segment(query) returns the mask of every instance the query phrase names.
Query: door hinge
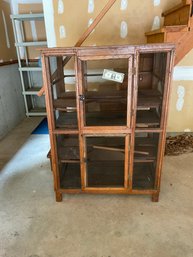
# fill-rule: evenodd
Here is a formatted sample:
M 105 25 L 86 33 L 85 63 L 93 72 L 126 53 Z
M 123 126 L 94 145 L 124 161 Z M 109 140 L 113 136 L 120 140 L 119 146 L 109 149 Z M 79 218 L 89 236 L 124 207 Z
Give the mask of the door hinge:
M 83 95 L 79 95 L 79 99 L 80 101 L 84 101 L 85 100 L 85 96 Z

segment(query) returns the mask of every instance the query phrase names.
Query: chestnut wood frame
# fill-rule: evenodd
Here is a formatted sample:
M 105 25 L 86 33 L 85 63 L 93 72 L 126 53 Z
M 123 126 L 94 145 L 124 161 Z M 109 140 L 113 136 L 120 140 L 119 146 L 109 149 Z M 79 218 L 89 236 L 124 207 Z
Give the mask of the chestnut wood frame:
M 46 103 L 48 121 L 51 149 L 51 162 L 54 178 L 54 186 L 56 197 L 56 201 L 62 201 L 62 193 L 90 193 L 125 194 L 137 194 L 152 195 L 152 201 L 158 201 L 159 197 L 162 166 L 165 146 L 166 130 L 171 80 L 172 70 L 174 61 L 175 49 L 174 44 L 150 44 L 152 45 L 124 46 L 94 47 L 68 48 L 59 48 L 45 49 L 41 50 L 42 56 L 43 78 L 45 87 Z M 82 83 L 82 70 L 81 66 L 83 61 L 94 60 L 117 59 L 120 58 L 128 58 L 128 73 L 127 118 L 126 126 L 96 126 L 88 127 L 84 125 L 84 103 L 80 99 L 80 95 L 84 94 Z M 85 159 L 86 155 L 85 142 L 85 136 L 125 136 L 125 142 L 124 187 L 88 187 L 86 181 L 86 174 Z M 138 88 L 139 66 L 139 55 L 142 53 L 156 53 L 163 52 L 167 54 L 167 58 L 163 99 L 161 119 L 159 128 L 135 128 L 136 120 Z M 60 62 L 62 57 L 67 56 L 66 58 L 75 57 L 76 96 L 78 129 L 56 129 L 55 124 L 54 112 L 52 94 L 52 75 L 50 70 L 49 57 L 56 57 Z M 142 190 L 132 189 L 133 174 L 134 152 L 135 136 L 135 132 L 146 132 L 159 133 L 159 138 L 155 182 L 154 189 Z M 60 188 L 58 155 L 57 151 L 56 138 L 58 134 L 78 135 L 79 139 L 81 179 L 81 189 L 66 189 Z M 61 67 L 58 67 L 58 74 L 61 74 Z M 63 76 L 57 80 L 63 79 Z

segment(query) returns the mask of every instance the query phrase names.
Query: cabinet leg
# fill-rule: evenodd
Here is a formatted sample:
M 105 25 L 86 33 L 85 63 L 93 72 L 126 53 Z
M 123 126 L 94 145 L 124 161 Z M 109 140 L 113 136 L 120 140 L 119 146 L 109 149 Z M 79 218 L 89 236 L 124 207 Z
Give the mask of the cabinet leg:
M 158 202 L 159 200 L 159 192 L 157 193 L 152 194 L 152 202 Z
M 57 202 L 61 202 L 62 200 L 62 193 L 56 191 L 55 193 L 56 201 Z

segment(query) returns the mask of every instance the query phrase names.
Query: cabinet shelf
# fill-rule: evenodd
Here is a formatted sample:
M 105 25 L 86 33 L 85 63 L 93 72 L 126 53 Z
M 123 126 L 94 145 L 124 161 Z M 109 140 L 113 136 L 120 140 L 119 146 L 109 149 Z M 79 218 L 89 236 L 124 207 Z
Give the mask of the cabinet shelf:
M 56 120 L 56 127 L 59 128 L 73 129 L 77 129 L 78 128 L 77 117 L 77 113 L 75 112 L 64 112 L 66 113 L 61 113 L 59 116 Z
M 93 126 L 97 124 L 101 126 L 124 125 L 122 126 L 126 125 L 126 113 L 106 112 L 106 114 L 103 110 L 103 112 L 91 112 L 86 114 L 87 122 L 87 126 Z M 136 126 L 137 128 L 152 127 L 156 127 L 160 125 L 160 119 L 156 111 L 147 111 L 139 110 L 141 111 L 137 111 L 137 117 Z M 56 127 L 63 128 L 73 128 L 73 129 L 77 128 L 77 113 L 75 112 L 63 112 L 56 121 Z
M 160 118 L 155 110 L 139 110 L 137 111 L 136 126 L 137 128 L 152 127 L 158 127 L 160 124 Z
M 67 146 L 69 147 L 59 147 L 58 150 L 59 161 L 62 163 L 67 163 L 76 162 L 74 163 L 78 162 L 79 164 L 80 160 L 79 151 L 79 147 L 77 146 L 71 146 L 73 147 Z
M 44 18 L 44 14 L 42 13 L 39 13 L 35 14 L 18 14 L 9 16 L 12 18 L 10 19 L 12 19 L 20 21 L 36 20 L 43 20 Z
M 104 112 L 90 112 L 86 114 L 86 122 L 87 126 L 113 126 L 111 125 L 117 126 L 121 125 L 126 126 L 126 113 L 116 112 L 106 112 L 102 111 Z M 64 112 L 60 114 L 58 119 L 56 121 L 56 127 L 59 128 L 64 128 L 75 129 L 78 127 L 77 118 L 77 113 L 75 112 Z
M 149 108 L 156 108 L 160 107 L 160 106 L 162 102 L 162 98 L 160 92 L 156 90 L 140 90 L 138 93 L 138 98 L 137 109 L 140 110 L 146 109 Z
M 125 156 L 124 151 L 124 145 L 119 143 L 121 142 L 120 141 L 118 137 L 117 140 L 113 140 L 113 142 L 108 142 L 104 140 L 104 141 L 97 138 L 92 138 L 87 145 L 87 160 L 84 160 L 88 163 L 98 162 L 103 161 L 107 162 L 124 161 Z M 58 151 L 59 161 L 63 163 L 80 162 L 80 156 L 79 147 L 78 136 L 75 140 L 75 138 L 66 139 L 61 141 L 60 142 L 58 146 Z
M 22 71 L 32 71 L 30 72 L 42 71 L 42 68 L 40 67 L 19 67 L 19 70 Z
M 66 111 L 69 109 L 76 110 L 76 99 L 56 99 L 58 100 L 54 100 L 53 106 L 55 110 Z
M 24 91 L 23 94 L 28 95 L 37 95 L 37 94 L 41 88 L 39 87 L 32 87 L 34 88 L 29 88 Z
M 15 46 L 18 47 L 29 47 L 42 46 L 46 46 L 47 45 L 47 41 L 34 41 L 30 42 L 23 42 L 15 43 Z
M 155 139 L 147 137 L 137 137 L 135 140 L 135 149 L 136 153 L 134 155 L 134 161 L 137 162 L 152 162 L 156 161 L 157 155 L 157 142 Z M 142 154 L 140 153 L 141 151 L 142 153 Z
M 105 143 L 105 147 L 107 147 L 107 150 L 98 148 L 100 149 L 95 148 L 98 144 L 100 145 L 97 140 L 96 138 L 92 145 L 87 145 L 88 150 L 87 157 L 87 162 L 110 161 L 114 162 L 115 161 L 123 161 L 125 157 L 124 154 L 124 146 L 122 145 L 109 144 Z M 142 138 L 140 137 L 136 139 L 135 146 L 135 150 L 136 152 L 134 158 L 135 158 L 134 162 L 153 162 L 156 160 L 157 156 L 157 151 L 156 140 L 154 140 L 150 138 Z M 75 162 L 79 163 L 80 161 L 80 156 L 78 143 L 78 139 L 72 144 L 67 145 L 62 145 L 65 142 L 61 142 L 60 146 L 58 146 L 58 151 L 59 159 L 61 163 L 71 163 Z M 121 151 L 109 151 L 108 148 L 118 148 L 123 150 Z
M 91 146 L 88 148 L 87 162 L 90 163 L 103 161 L 106 162 L 110 161 L 113 162 L 120 161 L 124 161 L 125 156 L 123 151 L 111 151 L 95 149 Z M 76 162 L 80 162 L 79 147 L 77 146 L 73 146 L 75 147 L 60 147 L 58 151 L 59 159 L 61 163 L 67 163 Z
M 90 103 L 94 102 L 101 103 L 99 102 L 108 103 L 113 102 L 126 104 L 127 102 L 127 92 L 123 90 L 123 91 L 114 92 L 108 93 L 110 92 L 102 92 L 104 93 L 99 92 L 95 92 L 89 91 L 85 93 L 85 101 L 86 103 Z M 137 105 L 137 109 L 140 110 L 151 108 L 159 108 L 162 102 L 162 98 L 160 92 L 156 90 L 140 90 L 139 93 Z M 75 93 L 71 92 L 71 93 L 67 92 L 62 94 L 62 98 L 59 99 L 58 102 L 60 101 L 60 105 L 66 105 L 66 103 L 71 104 L 76 97 Z M 69 99 L 71 99 L 71 103 L 70 101 Z
M 35 57 L 31 57 L 31 49 L 36 51 L 38 47 L 42 46 L 43 47 L 47 46 L 47 41 L 43 39 L 41 34 L 41 39 L 34 41 L 28 40 L 26 35 L 25 26 L 28 22 L 33 21 L 38 21 L 39 24 L 44 22 L 44 17 L 43 13 L 39 13 L 35 14 L 32 13 L 28 14 L 21 14 L 11 15 L 12 22 L 14 34 L 15 44 L 19 68 L 18 69 L 20 73 L 22 89 L 22 93 L 23 95 L 26 113 L 27 116 L 46 116 L 46 112 L 45 105 L 44 96 L 39 99 L 35 98 L 40 89 L 34 85 L 39 85 L 43 84 L 42 81 L 42 68 L 39 64 L 39 59 L 32 59 Z M 35 56 L 40 56 L 39 50 L 37 51 Z M 37 107 L 41 105 L 41 108 Z

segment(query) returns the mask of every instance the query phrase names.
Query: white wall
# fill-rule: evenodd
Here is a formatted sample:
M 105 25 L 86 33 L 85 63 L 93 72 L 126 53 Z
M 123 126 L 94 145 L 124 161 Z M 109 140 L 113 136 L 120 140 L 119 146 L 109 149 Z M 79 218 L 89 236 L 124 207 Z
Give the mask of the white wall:
M 1 139 L 10 131 L 21 122 L 22 118 L 23 120 L 25 116 L 25 109 L 24 104 L 21 87 L 21 81 L 19 75 L 18 69 L 18 65 L 16 64 L 12 64 L 14 65 L 1 66 L 0 69 L 0 139 Z

